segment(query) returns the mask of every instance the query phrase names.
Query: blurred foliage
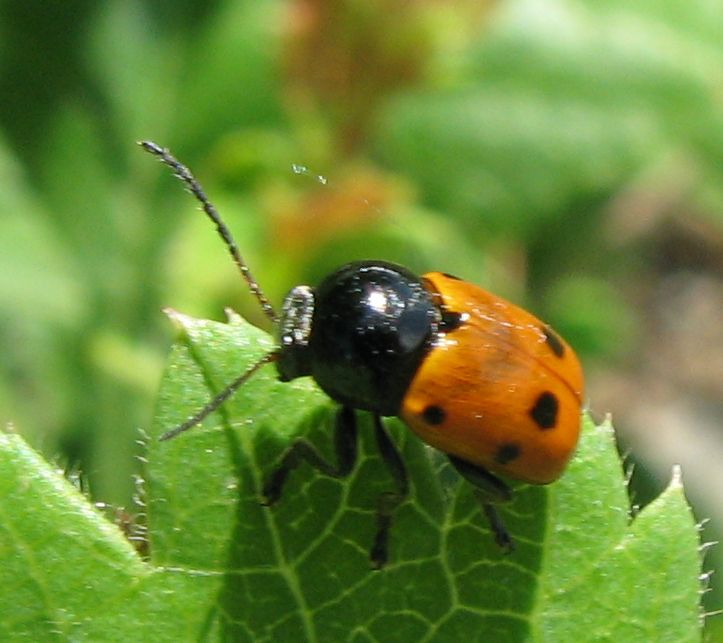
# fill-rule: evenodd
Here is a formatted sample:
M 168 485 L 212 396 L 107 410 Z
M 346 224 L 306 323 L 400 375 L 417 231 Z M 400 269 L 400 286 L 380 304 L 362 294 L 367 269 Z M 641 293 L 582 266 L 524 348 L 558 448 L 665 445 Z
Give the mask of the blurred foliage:
M 715 285 L 723 281 L 723 39 L 723 6 L 711 0 L 569 0 L 473 2 L 273 0 L 194 2 L 178 0 L 41 3 L 0 3 L 0 343 L 0 410 L 32 443 L 88 476 L 93 495 L 115 503 L 128 504 L 139 428 L 146 427 L 171 331 L 159 310 L 163 305 L 218 319 L 228 304 L 261 326 L 265 323 L 212 230 L 188 196 L 133 142 L 148 137 L 170 148 L 196 172 L 236 236 L 243 253 L 275 303 L 294 283 L 314 283 L 332 267 L 351 259 L 377 257 L 404 263 L 419 272 L 438 269 L 458 274 L 527 306 L 557 327 L 579 351 L 590 375 L 593 410 L 618 410 L 603 394 L 596 375 L 615 365 L 633 374 L 615 389 L 621 410 L 634 403 L 648 372 L 662 378 L 677 371 L 686 379 L 663 389 L 691 396 L 720 418 L 723 361 L 711 359 L 698 379 L 677 368 L 680 359 L 635 371 L 669 345 L 685 346 L 694 361 L 722 353 L 713 351 L 721 311 L 713 306 L 711 340 L 682 335 L 666 344 L 654 325 L 660 301 L 667 302 L 671 273 L 702 276 Z M 704 515 L 721 510 L 717 489 L 707 496 L 705 475 L 685 468 L 689 444 L 717 456 L 685 420 L 674 452 L 701 495 Z M 636 443 L 633 420 L 625 439 Z

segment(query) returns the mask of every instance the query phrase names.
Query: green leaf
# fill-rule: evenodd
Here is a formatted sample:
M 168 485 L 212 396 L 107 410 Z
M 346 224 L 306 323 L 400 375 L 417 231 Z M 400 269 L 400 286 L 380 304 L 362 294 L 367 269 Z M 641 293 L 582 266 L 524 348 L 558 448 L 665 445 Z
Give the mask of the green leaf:
M 0 604 L 0 636 L 5 639 L 65 640 L 406 641 L 578 641 L 582 640 L 689 641 L 700 640 L 698 531 L 676 473 L 668 489 L 632 521 L 623 473 L 609 422 L 596 426 L 587 418 L 578 452 L 562 480 L 547 487 L 518 486 L 513 504 L 501 510 L 518 548 L 507 556 L 496 547 L 471 493 L 438 453 L 424 446 L 396 421 L 387 422 L 411 472 L 413 497 L 398 510 L 392 534 L 389 566 L 378 572 L 369 570 L 368 551 L 373 537 L 376 496 L 392 484 L 374 450 L 367 421 L 363 421 L 360 463 L 346 482 L 327 479 L 303 465 L 292 474 L 280 503 L 271 509 L 258 505 L 261 482 L 293 437 L 307 434 L 328 456 L 333 406 L 309 381 L 278 383 L 272 366 L 264 368 L 201 426 L 165 443 L 154 438 L 187 417 L 273 346 L 267 336 L 234 315 L 226 325 L 172 314 L 182 328 L 163 382 L 148 451 L 146 492 L 151 560 L 144 562 L 113 527 L 15 435 L 0 435 L 2 452 L 0 527 L 0 586 L 6 594 Z
M 118 528 L 88 503 L 84 496 L 15 434 L 0 433 L 0 498 L 0 586 L 3 590 L 0 605 L 0 640 L 64 641 L 68 640 L 111 641 L 141 640 L 142 633 L 154 633 L 153 640 L 186 640 L 189 632 L 202 632 L 207 606 L 218 592 L 220 577 L 208 574 L 195 575 L 188 570 L 156 569 L 143 562 Z

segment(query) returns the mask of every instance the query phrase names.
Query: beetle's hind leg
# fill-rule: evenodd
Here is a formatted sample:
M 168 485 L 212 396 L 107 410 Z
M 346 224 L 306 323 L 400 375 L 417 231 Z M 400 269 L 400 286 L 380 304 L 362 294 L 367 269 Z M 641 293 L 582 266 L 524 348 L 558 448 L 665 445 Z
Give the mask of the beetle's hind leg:
M 485 514 L 497 544 L 508 553 L 514 550 L 514 542 L 497 510 L 496 505 L 508 502 L 512 499 L 512 493 L 509 487 L 501 480 L 483 468 L 451 455 L 448 459 L 462 477 L 473 486 L 473 491 Z

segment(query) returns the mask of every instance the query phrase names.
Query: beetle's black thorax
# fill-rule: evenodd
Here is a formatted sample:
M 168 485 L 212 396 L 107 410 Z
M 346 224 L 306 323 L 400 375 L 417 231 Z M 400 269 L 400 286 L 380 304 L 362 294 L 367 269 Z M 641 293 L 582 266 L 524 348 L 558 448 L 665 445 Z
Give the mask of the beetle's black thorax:
M 348 264 L 327 277 L 314 291 L 303 285 L 293 289 L 286 298 L 279 329 L 281 348 L 277 367 L 283 381 L 310 374 L 326 393 L 341 404 L 386 415 L 397 415 L 407 388 L 436 335 L 439 314 L 430 294 L 417 276 L 399 266 L 379 261 Z

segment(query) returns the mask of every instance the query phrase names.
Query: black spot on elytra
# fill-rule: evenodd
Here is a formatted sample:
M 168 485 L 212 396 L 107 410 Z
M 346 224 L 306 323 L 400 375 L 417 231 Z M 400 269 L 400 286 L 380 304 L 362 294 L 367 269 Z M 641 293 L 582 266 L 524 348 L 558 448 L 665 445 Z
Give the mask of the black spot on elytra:
M 442 318 L 440 326 L 440 330 L 443 332 L 450 332 L 455 330 L 461 326 L 463 317 L 462 313 L 451 311 L 442 311 Z
M 542 332 L 544 333 L 546 342 L 552 351 L 558 358 L 562 358 L 566 349 L 560 338 L 549 326 L 546 325 L 542 327 Z
M 443 423 L 446 417 L 446 413 L 442 407 L 435 405 L 429 405 L 423 410 L 422 415 L 425 422 L 431 425 L 439 425 Z
M 443 275 L 448 278 L 454 280 L 458 280 L 458 281 L 462 280 L 458 277 L 449 273 L 444 272 Z
M 513 443 L 507 443 L 501 445 L 497 450 L 495 457 L 496 462 L 501 465 L 505 465 L 517 459 L 521 455 L 522 451 L 521 447 L 517 444 Z
M 540 429 L 544 430 L 554 428 L 556 424 L 558 412 L 559 404 L 557 397 L 552 392 L 544 392 L 538 398 L 530 411 L 530 415 Z

